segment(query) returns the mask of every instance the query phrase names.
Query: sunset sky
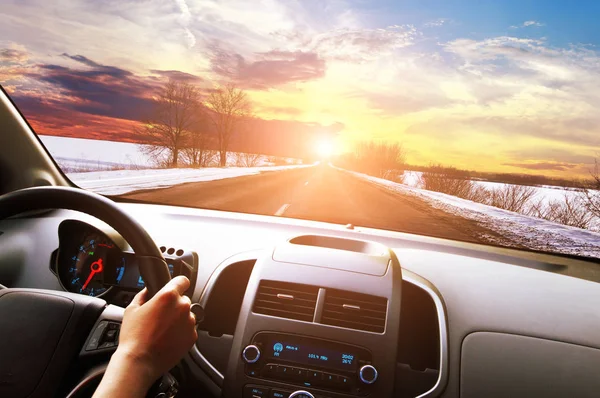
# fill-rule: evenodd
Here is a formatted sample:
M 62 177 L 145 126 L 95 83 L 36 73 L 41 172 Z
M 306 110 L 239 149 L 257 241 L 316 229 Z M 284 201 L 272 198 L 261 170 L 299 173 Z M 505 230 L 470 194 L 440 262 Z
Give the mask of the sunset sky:
M 167 0 L 147 1 L 3 0 L 0 6 L 0 83 L 11 94 L 38 133 L 128 140 L 143 110 L 148 107 L 152 93 L 168 78 L 183 79 L 209 89 L 231 80 L 249 92 L 257 118 L 287 120 L 314 128 L 337 132 L 335 147 L 338 152 L 351 150 L 355 141 L 371 139 L 404 143 L 410 164 L 441 163 L 474 170 L 545 174 L 566 177 L 587 174 L 594 157 L 600 152 L 600 23 L 600 2 L 584 1 L 366 1 L 249 1 Z

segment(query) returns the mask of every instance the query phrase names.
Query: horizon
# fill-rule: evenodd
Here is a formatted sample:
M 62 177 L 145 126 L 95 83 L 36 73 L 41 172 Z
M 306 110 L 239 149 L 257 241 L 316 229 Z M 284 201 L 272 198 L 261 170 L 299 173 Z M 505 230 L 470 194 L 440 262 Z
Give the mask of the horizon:
M 587 177 L 600 148 L 598 107 L 600 103 L 600 54 L 595 50 L 600 41 L 600 28 L 593 19 L 600 9 L 594 2 L 551 4 L 541 1 L 468 4 L 460 1 L 398 2 L 339 1 L 323 6 L 314 2 L 223 2 L 178 0 L 171 2 L 92 2 L 84 6 L 67 0 L 60 11 L 40 0 L 23 5 L 16 1 L 2 7 L 0 18 L 0 81 L 38 134 L 84 138 L 117 137 L 126 143 L 136 139 L 132 133 L 156 88 L 171 78 L 196 84 L 206 91 L 230 81 L 245 89 L 254 105 L 254 116 L 275 126 L 324 135 L 335 134 L 334 153 L 349 152 L 358 141 L 373 140 L 401 143 L 407 151 L 407 163 L 420 167 L 433 162 L 474 171 L 551 176 L 561 178 Z

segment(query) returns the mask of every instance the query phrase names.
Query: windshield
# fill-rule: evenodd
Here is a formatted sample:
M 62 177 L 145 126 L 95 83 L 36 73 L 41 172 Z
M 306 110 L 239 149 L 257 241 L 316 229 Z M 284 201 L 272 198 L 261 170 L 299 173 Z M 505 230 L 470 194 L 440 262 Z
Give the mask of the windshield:
M 566 254 L 600 257 L 600 175 L 597 162 L 600 149 L 600 31 L 598 2 L 547 1 L 286 1 L 221 1 L 199 0 L 147 1 L 62 1 L 60 5 L 40 0 L 3 2 L 0 12 L 0 81 L 61 168 L 76 185 L 105 195 L 139 201 L 319 221 Z

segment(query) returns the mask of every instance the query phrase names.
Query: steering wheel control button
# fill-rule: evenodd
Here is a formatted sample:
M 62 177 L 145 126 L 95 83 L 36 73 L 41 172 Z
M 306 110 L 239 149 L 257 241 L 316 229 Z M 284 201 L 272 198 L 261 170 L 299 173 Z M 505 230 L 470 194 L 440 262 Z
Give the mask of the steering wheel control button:
M 312 394 L 306 391 L 299 390 L 289 395 L 289 398 L 316 398 Z
M 99 345 L 100 345 L 101 339 L 108 325 L 108 321 L 101 321 L 97 326 L 92 335 L 86 347 L 86 351 L 92 351 L 98 349 Z
M 376 369 L 376 368 L 371 365 L 365 365 L 361 367 L 359 374 L 360 379 L 363 383 L 368 384 L 372 384 L 376 381 L 378 377 L 378 373 Z
M 194 315 L 196 321 L 196 325 L 200 324 L 204 319 L 205 315 L 205 311 L 203 307 L 199 303 L 195 303 L 191 305 L 190 310 Z
M 260 354 L 260 349 L 255 345 L 247 345 L 249 346 L 245 347 L 242 353 L 242 357 L 245 362 L 249 364 L 252 364 L 257 362 L 260 358 L 261 352 Z
M 269 396 L 269 388 L 261 386 L 244 386 L 243 398 L 268 398 Z

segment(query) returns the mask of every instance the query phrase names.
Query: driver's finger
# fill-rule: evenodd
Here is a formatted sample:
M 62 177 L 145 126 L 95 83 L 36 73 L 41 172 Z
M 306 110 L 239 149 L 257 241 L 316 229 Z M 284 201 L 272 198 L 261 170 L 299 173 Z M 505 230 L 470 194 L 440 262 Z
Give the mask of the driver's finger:
M 128 307 L 138 307 L 144 304 L 147 300 L 147 288 L 144 288 L 144 289 L 137 293 L 134 297 L 130 303 Z
M 166 290 L 173 290 L 177 291 L 179 295 L 183 295 L 186 290 L 190 287 L 190 282 L 188 278 L 180 275 L 172 279 L 167 283 L 163 289 Z

